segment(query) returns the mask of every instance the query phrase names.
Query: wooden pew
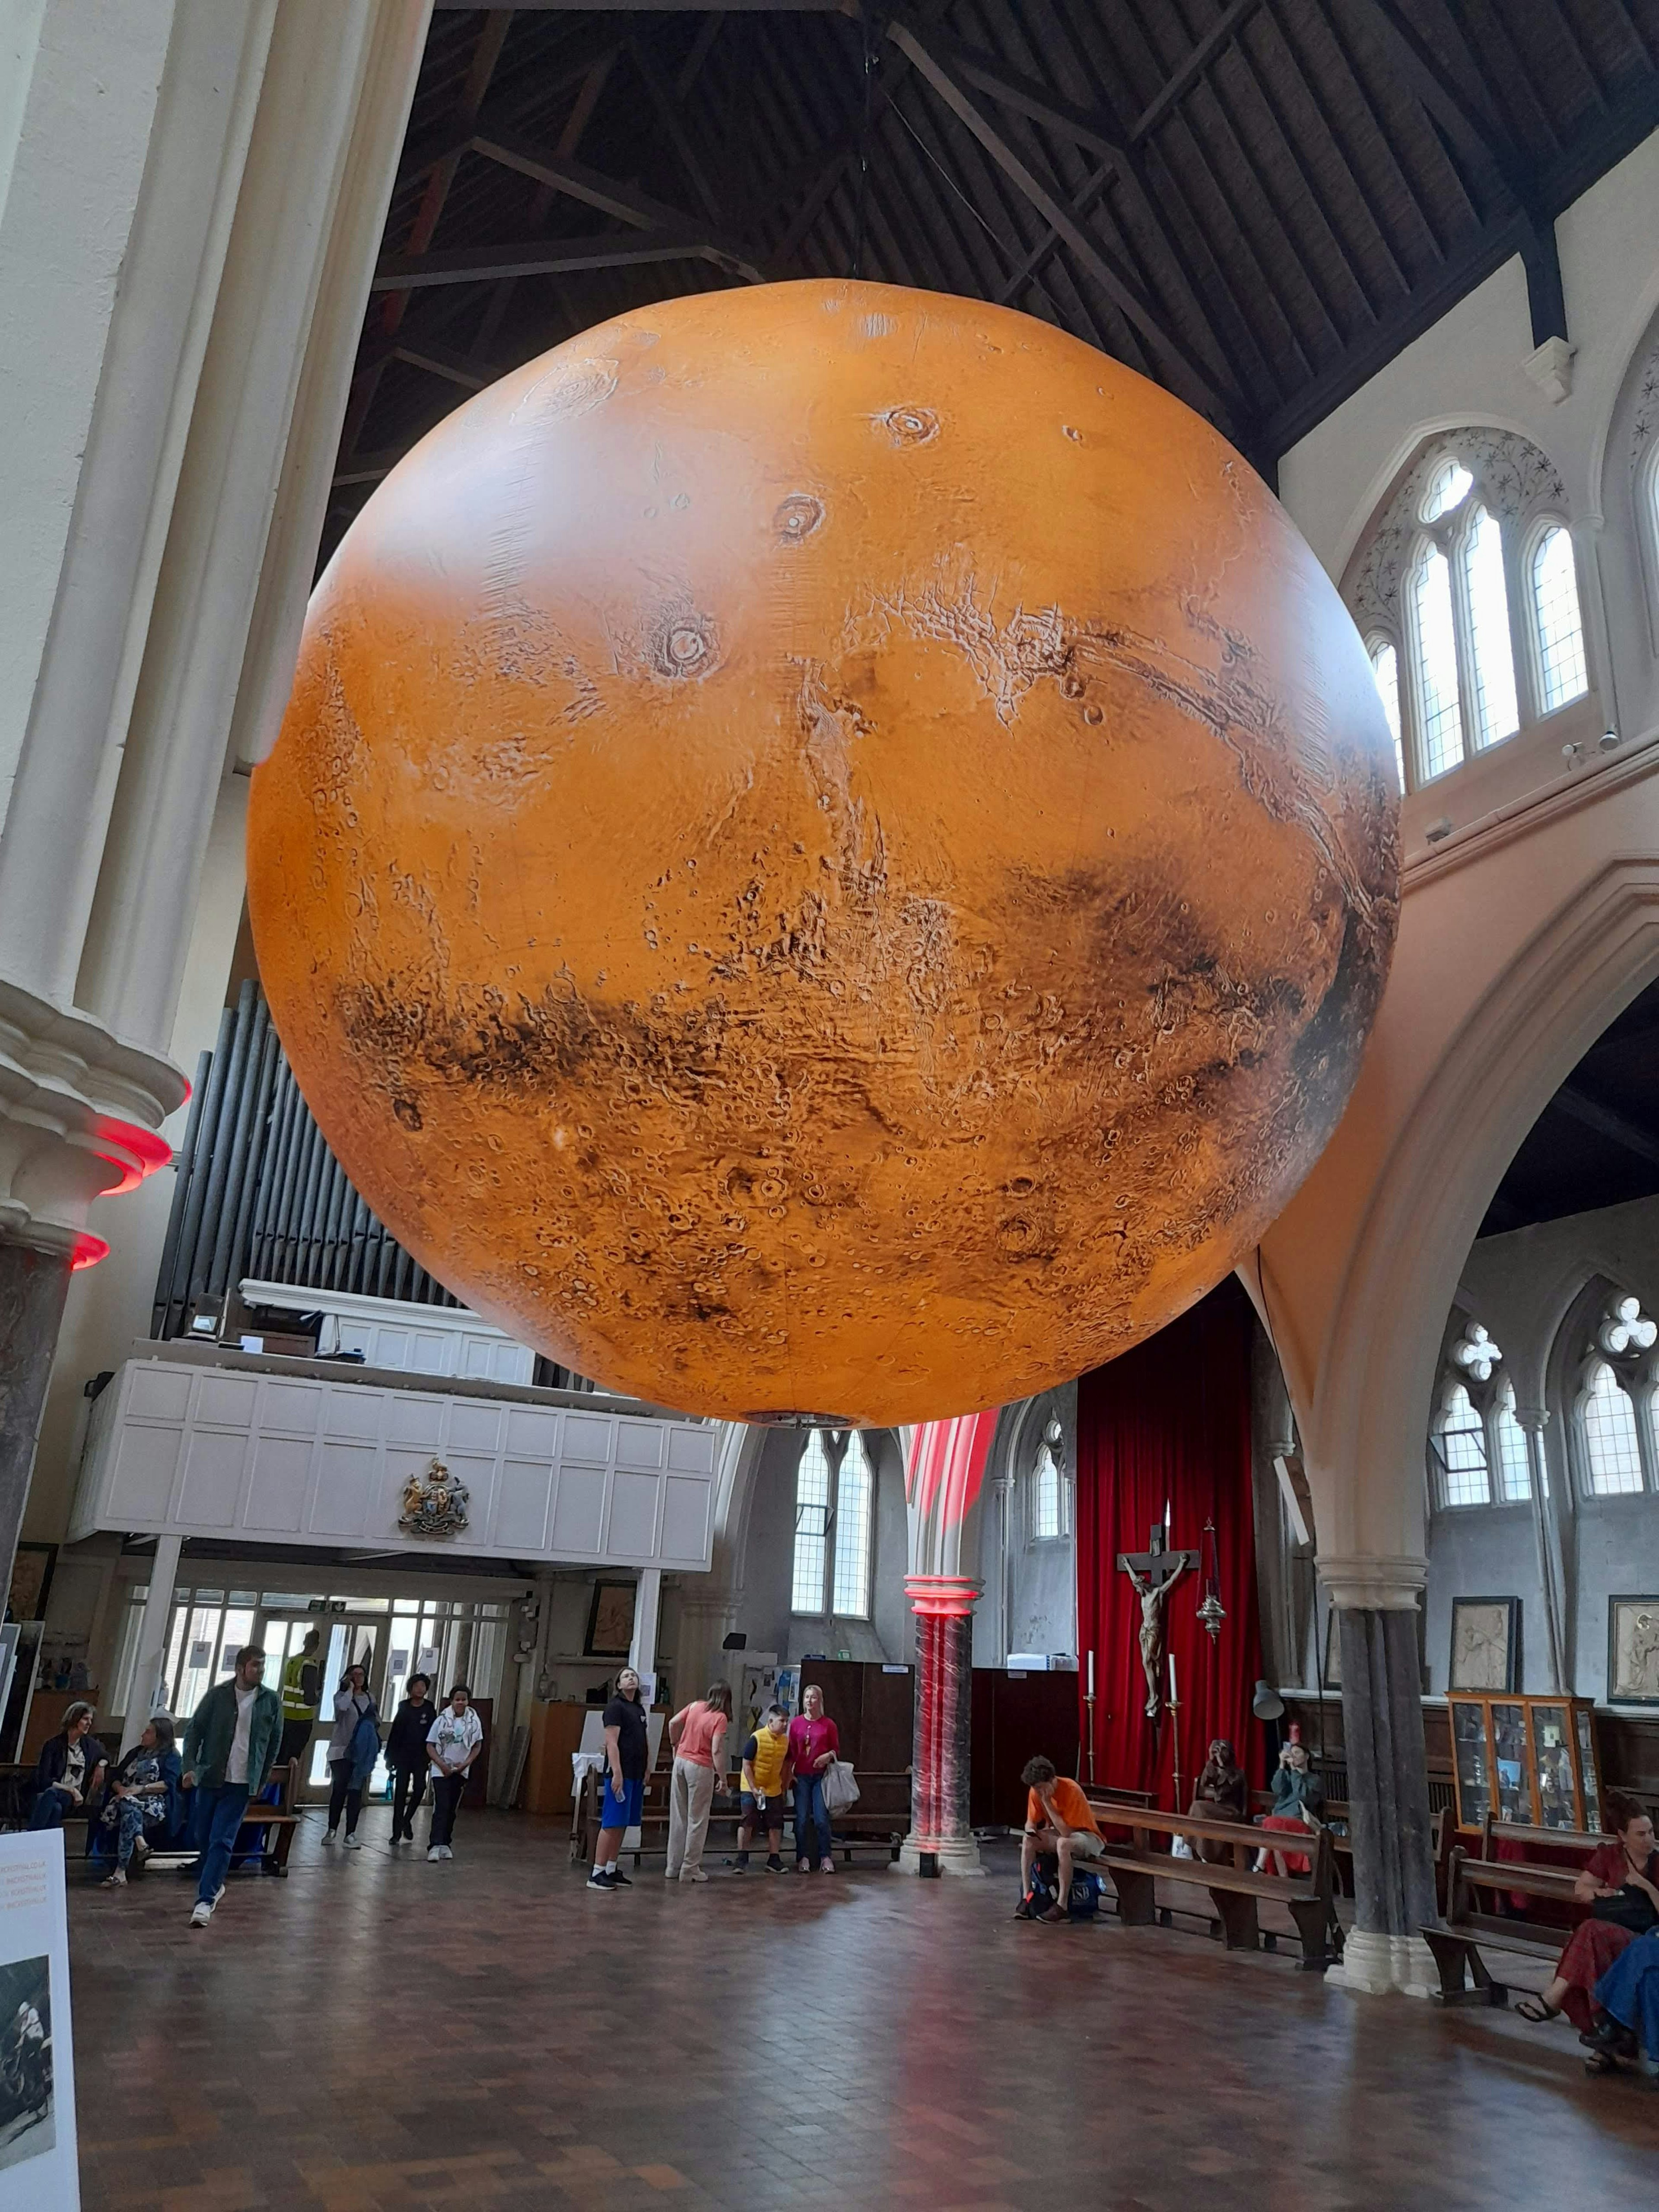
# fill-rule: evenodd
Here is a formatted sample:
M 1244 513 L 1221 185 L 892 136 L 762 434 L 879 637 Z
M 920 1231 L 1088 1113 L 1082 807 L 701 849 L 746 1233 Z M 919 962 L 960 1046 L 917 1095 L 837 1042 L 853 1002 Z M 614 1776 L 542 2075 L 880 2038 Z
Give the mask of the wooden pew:
M 1422 1929 L 1441 1978 L 1437 2002 L 1454 2005 L 1469 1998 L 1494 2006 L 1506 2006 L 1514 1990 L 1536 1994 L 1551 1972 L 1571 1930 L 1530 1919 L 1512 1906 L 1514 1894 L 1560 1906 L 1573 1906 L 1577 1870 L 1496 1858 L 1493 1846 L 1502 1841 L 1589 1852 L 1611 1839 L 1586 1832 L 1495 1821 L 1488 1816 L 1482 1827 L 1479 1856 L 1456 1844 L 1449 1852 L 1445 1902 L 1446 1927 Z M 1527 1970 L 1518 1982 L 1509 1979 L 1506 1972 L 1516 1966 Z M 1481 1909 L 1483 1897 L 1492 1909 Z
M 1299 1970 L 1322 1972 L 1335 1960 L 1330 1940 L 1334 1923 L 1331 1838 L 1325 1831 L 1309 1832 L 1304 1846 L 1287 1833 L 1261 1832 L 1243 1823 L 1165 1814 L 1106 1798 L 1097 1807 L 1109 1827 L 1129 1830 L 1133 1841 L 1127 1846 L 1109 1836 L 1101 1858 L 1077 1863 L 1109 1870 L 1117 1894 L 1120 1917 L 1127 1925 L 1152 1926 L 1161 1920 L 1155 1888 L 1158 1881 L 1189 1884 L 1207 1893 L 1227 1949 L 1263 1948 L 1257 1910 L 1261 1900 L 1282 1903 L 1291 1915 L 1303 1948 Z M 1231 1863 L 1174 1857 L 1166 1845 L 1154 1849 L 1152 1837 L 1180 1835 L 1192 1843 L 1216 1843 L 1231 1847 Z M 1264 1847 L 1305 1856 L 1310 1863 L 1307 1875 L 1285 1876 L 1250 1871 L 1247 1861 Z
M 909 1825 L 910 1775 L 870 1772 L 857 1774 L 861 1796 L 856 1805 L 831 1820 L 836 1854 L 850 1865 L 855 1851 L 869 1850 L 896 1861 Z M 639 1845 L 626 1854 L 636 1866 L 646 1855 L 666 1856 L 669 1822 L 669 1768 L 659 1768 L 647 1778 Z M 574 1802 L 568 1848 L 571 1864 L 592 1864 L 599 1830 L 601 1774 L 590 1768 Z M 721 1852 L 734 1849 L 740 1815 L 739 1779 L 736 1775 L 720 1778 L 711 1813 L 705 1856 L 717 1843 Z M 793 1863 L 793 1810 L 786 1806 L 784 1856 Z M 754 1846 L 765 1854 L 764 1833 Z

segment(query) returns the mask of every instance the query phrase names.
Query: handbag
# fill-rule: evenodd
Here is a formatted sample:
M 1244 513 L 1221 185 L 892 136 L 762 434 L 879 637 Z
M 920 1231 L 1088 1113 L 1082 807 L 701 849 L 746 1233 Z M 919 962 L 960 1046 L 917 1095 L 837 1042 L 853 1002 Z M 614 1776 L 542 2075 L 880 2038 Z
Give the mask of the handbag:
M 1659 1924 L 1659 1916 L 1650 1899 L 1642 1891 L 1628 1885 L 1610 1897 L 1598 1897 L 1592 1901 L 1591 1916 L 1594 1919 L 1622 1927 L 1636 1936 L 1644 1935 Z
M 860 1794 L 851 1762 L 836 1759 L 823 1771 L 822 1784 L 823 1799 L 826 1813 L 832 1816 L 846 1810 L 857 1802 Z

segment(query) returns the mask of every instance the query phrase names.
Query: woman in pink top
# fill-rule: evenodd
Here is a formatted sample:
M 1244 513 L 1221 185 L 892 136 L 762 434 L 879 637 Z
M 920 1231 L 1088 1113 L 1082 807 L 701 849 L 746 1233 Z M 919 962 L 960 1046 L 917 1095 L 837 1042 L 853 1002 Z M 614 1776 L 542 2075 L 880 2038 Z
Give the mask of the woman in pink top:
M 803 1712 L 791 1722 L 787 1743 L 793 1766 L 795 1837 L 799 1873 L 811 1871 L 811 1839 L 815 1830 L 820 1872 L 834 1873 L 830 1824 L 823 1794 L 823 1778 L 830 1764 L 840 1755 L 836 1724 L 824 1716 L 823 1691 L 813 1684 L 802 1691 Z
M 670 1823 L 666 1879 L 690 1882 L 706 1882 L 701 1863 L 725 1736 L 732 1716 L 732 1702 L 729 1683 L 713 1683 L 703 1699 L 692 1702 L 670 1718 L 669 1736 L 675 1753 L 671 1788 Z

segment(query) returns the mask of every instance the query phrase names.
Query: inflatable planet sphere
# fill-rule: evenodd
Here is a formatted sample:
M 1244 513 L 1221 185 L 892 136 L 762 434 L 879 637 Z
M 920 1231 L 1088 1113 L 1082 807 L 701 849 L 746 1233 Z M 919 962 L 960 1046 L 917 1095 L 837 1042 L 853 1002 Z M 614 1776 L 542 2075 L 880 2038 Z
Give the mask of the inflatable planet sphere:
M 252 783 L 249 895 L 262 978 L 302 1091 L 356 1188 L 426 1269 L 514 1336 L 608 1389 L 690 1412 L 757 1421 L 909 1424 L 1016 1400 L 1109 1358 L 1182 1312 L 1247 1254 L 1309 1170 L 1344 1108 L 1385 978 L 1397 915 L 1397 802 L 1392 745 L 1364 647 L 1325 573 L 1262 483 L 1204 421 L 1154 385 L 1050 326 L 982 303 L 850 282 L 724 289 L 634 312 L 567 343 L 471 398 L 400 462 L 348 533 L 313 596 L 286 723 Z

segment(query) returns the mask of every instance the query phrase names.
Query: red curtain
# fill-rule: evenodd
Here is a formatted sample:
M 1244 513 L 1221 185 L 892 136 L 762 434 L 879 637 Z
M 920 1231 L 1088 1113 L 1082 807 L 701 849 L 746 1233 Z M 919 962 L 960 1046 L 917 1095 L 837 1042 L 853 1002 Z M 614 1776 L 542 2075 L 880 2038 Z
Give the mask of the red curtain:
M 1184 1810 L 1212 1736 L 1229 1739 L 1255 1787 L 1265 1783 L 1265 1741 L 1249 1706 L 1262 1668 L 1255 1560 L 1251 1464 L 1251 1350 L 1255 1317 L 1244 1292 L 1231 1278 L 1179 1321 L 1079 1382 L 1077 1495 L 1080 1694 L 1086 1693 L 1089 1651 L 1095 1662 L 1094 1772 L 1098 1784 L 1156 1790 L 1162 1808 Z M 1183 1574 L 1165 1605 L 1166 1651 L 1176 1658 L 1182 1804 L 1172 1807 L 1175 1735 L 1167 1711 L 1155 1723 L 1146 1717 L 1146 1688 L 1139 1648 L 1140 1601 L 1116 1561 L 1119 1553 L 1146 1552 L 1154 1523 L 1163 1524 L 1167 1501 L 1170 1512 L 1169 1548 L 1203 1552 L 1201 1569 Z M 1213 1642 L 1196 1616 L 1210 1565 L 1205 1522 L 1215 1522 L 1219 1595 L 1227 1616 Z M 1090 1723 L 1086 1702 L 1080 1718 L 1085 1747 Z

